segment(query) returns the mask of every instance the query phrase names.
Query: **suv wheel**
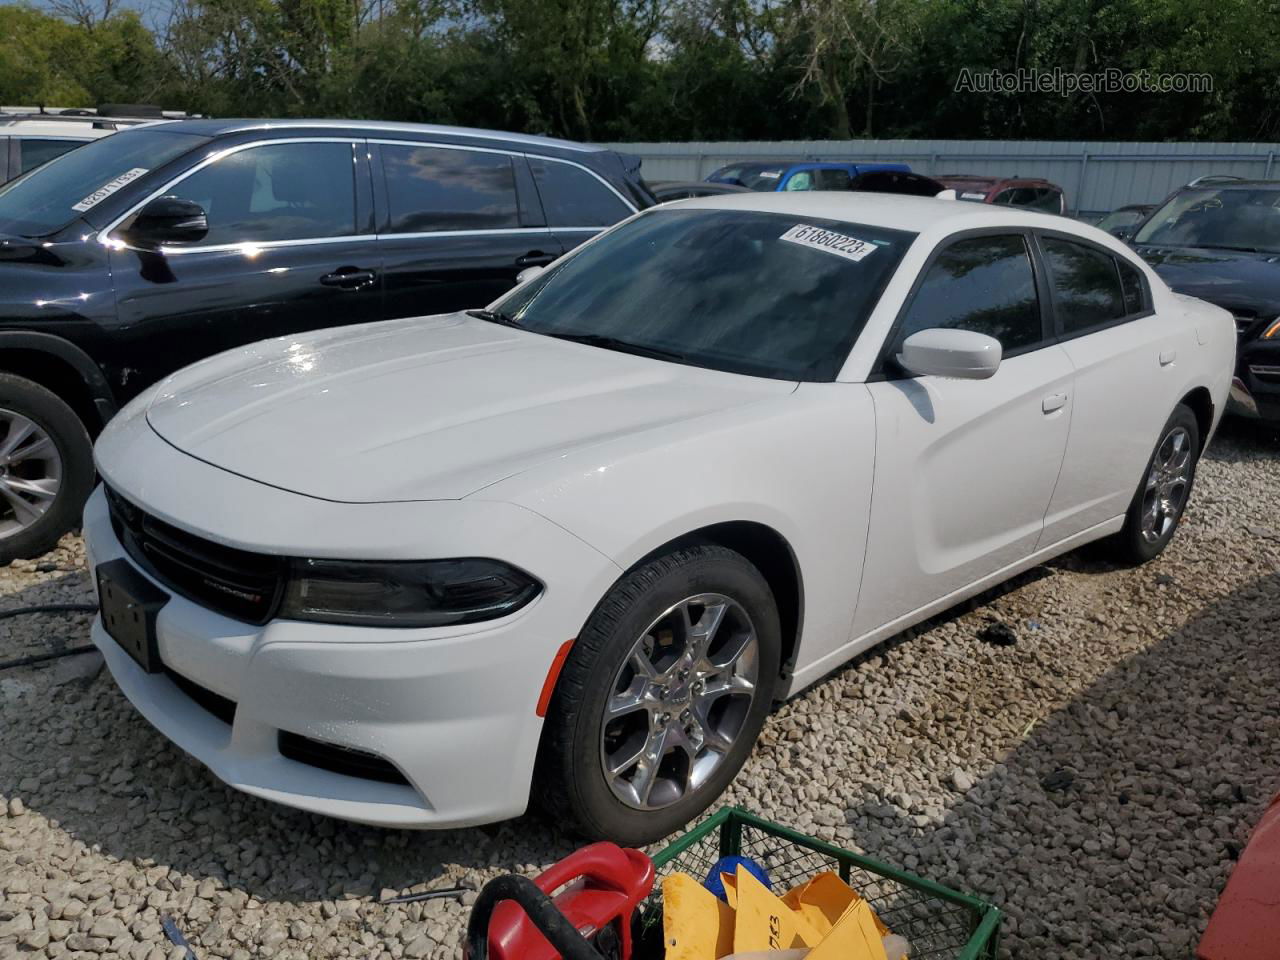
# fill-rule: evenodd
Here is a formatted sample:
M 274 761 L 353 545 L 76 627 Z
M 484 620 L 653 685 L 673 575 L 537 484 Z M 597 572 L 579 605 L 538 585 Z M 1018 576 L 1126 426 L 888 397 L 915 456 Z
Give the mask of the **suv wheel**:
M 684 548 L 649 561 L 624 576 L 598 606 L 572 650 L 561 675 L 544 734 L 537 784 L 540 801 L 558 821 L 567 818 L 581 834 L 629 845 L 645 844 L 672 833 L 707 808 L 725 789 L 747 759 L 770 707 L 780 657 L 780 628 L 775 601 L 761 573 L 741 555 L 716 545 Z
M 85 502 L 92 489 L 94 474 L 91 442 L 83 423 L 69 406 L 45 387 L 15 375 L 0 374 L 0 562 L 37 556 L 50 550 L 62 535 L 77 524 Z

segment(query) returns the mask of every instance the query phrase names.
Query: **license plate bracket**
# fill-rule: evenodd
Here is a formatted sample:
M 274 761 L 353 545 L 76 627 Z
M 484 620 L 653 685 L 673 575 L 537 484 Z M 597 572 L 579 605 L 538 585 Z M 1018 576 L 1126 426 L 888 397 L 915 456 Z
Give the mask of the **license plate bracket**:
M 148 673 L 160 673 L 163 668 L 159 655 L 155 624 L 159 612 L 170 597 L 137 572 L 126 560 L 118 559 L 100 565 L 96 571 L 100 610 L 105 631 Z

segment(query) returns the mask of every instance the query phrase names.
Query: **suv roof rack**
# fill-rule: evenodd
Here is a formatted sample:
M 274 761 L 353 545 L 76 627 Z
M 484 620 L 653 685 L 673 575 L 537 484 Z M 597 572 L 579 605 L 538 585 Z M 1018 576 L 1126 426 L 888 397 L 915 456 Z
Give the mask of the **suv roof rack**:
M 122 104 L 104 103 L 95 108 L 72 108 L 50 107 L 43 105 L 30 105 L 0 106 L 0 120 L 14 120 L 21 119 L 46 121 L 91 122 L 133 123 L 164 120 L 193 119 L 203 115 L 174 110 L 163 110 L 160 106 L 148 104 Z

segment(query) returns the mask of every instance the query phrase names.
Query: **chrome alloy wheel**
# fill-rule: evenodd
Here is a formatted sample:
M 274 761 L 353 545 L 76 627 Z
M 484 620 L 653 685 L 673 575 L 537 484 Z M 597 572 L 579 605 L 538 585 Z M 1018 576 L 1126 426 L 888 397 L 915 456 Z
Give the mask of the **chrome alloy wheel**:
M 1154 543 L 1164 538 L 1176 523 L 1185 504 L 1191 476 L 1192 452 L 1190 435 L 1186 428 L 1178 426 L 1172 429 L 1161 442 L 1155 453 L 1143 493 L 1141 520 L 1141 531 L 1145 540 Z
M 26 416 L 0 407 L 0 539 L 19 533 L 39 520 L 55 502 L 62 480 L 63 464 L 55 443 L 47 432 Z
M 721 594 L 700 594 L 681 601 L 656 618 L 635 642 L 613 680 L 603 716 L 600 751 L 603 773 L 614 795 L 630 807 L 649 811 L 664 808 L 692 794 L 710 778 L 736 743 L 755 698 L 759 666 L 759 645 L 755 627 L 741 604 Z

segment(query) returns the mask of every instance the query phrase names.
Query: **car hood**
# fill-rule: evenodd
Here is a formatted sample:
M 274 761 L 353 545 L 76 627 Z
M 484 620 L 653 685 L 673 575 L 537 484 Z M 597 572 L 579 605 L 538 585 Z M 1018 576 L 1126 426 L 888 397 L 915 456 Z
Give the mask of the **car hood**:
M 795 383 L 747 377 L 644 358 L 527 333 L 459 314 L 365 325 L 266 341 L 212 358 L 173 375 L 159 387 L 146 412 L 152 429 L 176 448 L 220 468 L 280 488 L 328 500 L 358 502 L 457 499 L 544 462 L 587 447 L 794 392 Z
M 1265 317 L 1280 315 L 1280 255 L 1273 253 L 1256 253 L 1210 249 L 1137 245 L 1135 251 L 1149 263 L 1173 290 L 1205 300 L 1228 310 L 1237 315 Z

